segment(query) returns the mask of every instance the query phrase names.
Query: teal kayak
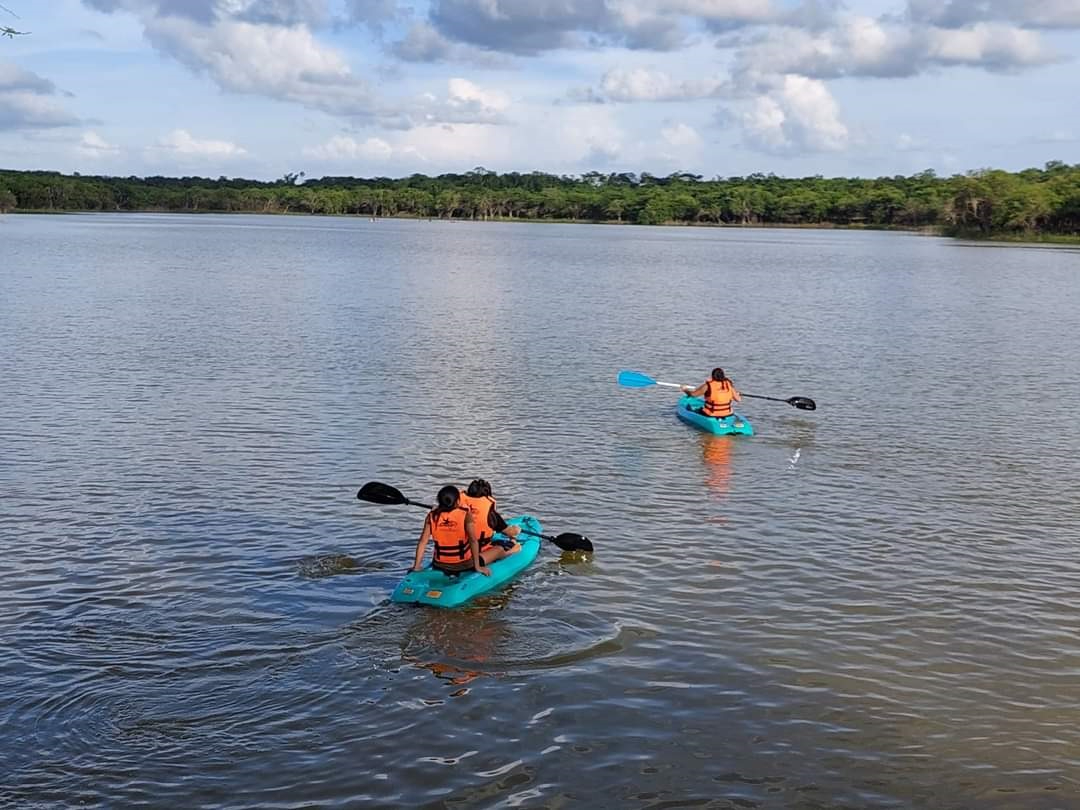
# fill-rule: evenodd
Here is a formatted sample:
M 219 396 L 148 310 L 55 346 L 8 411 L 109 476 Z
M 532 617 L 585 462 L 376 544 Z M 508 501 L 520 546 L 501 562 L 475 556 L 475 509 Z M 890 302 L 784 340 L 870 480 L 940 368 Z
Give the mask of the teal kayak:
M 719 435 L 735 434 L 750 435 L 754 433 L 752 425 L 749 420 L 737 413 L 725 418 L 720 419 L 704 415 L 699 412 L 704 404 L 703 398 L 683 395 L 679 400 L 676 409 L 678 418 L 700 430 Z
M 509 582 L 531 564 L 538 554 L 541 542 L 539 535 L 542 530 L 540 522 L 534 516 L 524 515 L 507 520 L 507 525 L 517 525 L 534 534 L 522 534 L 518 536 L 519 551 L 490 564 L 491 575 L 487 576 L 475 571 L 469 571 L 456 575 L 448 575 L 429 566 L 421 571 L 410 571 L 393 592 L 391 601 L 399 603 L 417 603 L 440 607 L 450 608 L 459 606 L 473 598 L 496 589 Z M 501 534 L 496 534 L 496 539 L 507 539 Z

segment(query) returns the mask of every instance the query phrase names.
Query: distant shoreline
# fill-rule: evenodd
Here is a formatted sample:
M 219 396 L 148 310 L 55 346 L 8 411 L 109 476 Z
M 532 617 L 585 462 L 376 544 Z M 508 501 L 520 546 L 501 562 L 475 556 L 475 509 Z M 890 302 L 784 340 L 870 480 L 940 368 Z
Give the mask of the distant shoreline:
M 463 174 L 373 178 L 339 177 L 307 178 L 291 172 L 273 183 L 239 178 L 86 176 L 43 171 L 0 170 L 0 212 L 37 213 L 76 212 L 299 214 L 379 219 L 663 225 L 677 227 L 728 227 L 903 231 L 982 241 L 1063 244 L 1080 244 L 1080 167 L 1052 160 L 1042 168 L 1013 173 L 989 169 L 945 178 L 929 170 L 910 176 L 869 178 L 779 177 L 773 174 L 707 179 L 683 171 L 660 178 L 649 174 L 588 172 L 578 177 L 537 172 L 500 174 L 479 167 Z
M 284 212 L 244 211 L 174 211 L 163 209 L 117 210 L 112 211 L 82 210 L 14 209 L 3 213 L 21 216 L 45 216 L 111 214 L 128 215 L 146 214 L 169 215 L 251 215 L 285 217 L 308 217 L 317 216 L 341 219 L 417 221 L 435 221 L 468 224 L 486 222 L 517 224 L 556 224 L 753 230 L 779 229 L 786 230 L 816 230 L 890 232 L 978 242 L 1023 245 L 1042 245 L 1047 247 L 1080 245 L 1080 235 L 1055 234 L 1007 235 L 976 235 L 960 233 L 948 233 L 939 226 L 914 226 L 822 223 L 758 223 L 666 222 L 647 225 L 631 222 L 614 220 L 498 218 L 428 217 L 409 215 L 398 215 L 374 217 L 360 214 L 325 214 L 294 211 Z

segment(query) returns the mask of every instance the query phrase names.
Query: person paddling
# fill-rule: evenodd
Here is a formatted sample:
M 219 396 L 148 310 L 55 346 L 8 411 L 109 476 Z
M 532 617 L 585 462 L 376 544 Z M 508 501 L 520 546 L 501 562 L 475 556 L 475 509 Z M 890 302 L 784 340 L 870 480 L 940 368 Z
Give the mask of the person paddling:
M 520 526 L 508 526 L 496 510 L 496 503 L 490 483 L 484 479 L 474 479 L 459 497 L 459 504 L 469 511 L 478 534 L 481 554 L 494 542 L 509 548 L 520 531 Z M 495 541 L 493 538 L 496 531 L 500 531 L 511 540 Z
M 458 574 L 472 570 L 487 576 L 491 575 L 489 564 L 512 553 L 500 546 L 490 545 L 481 553 L 479 541 L 480 534 L 468 509 L 461 505 L 459 489 L 451 485 L 446 485 L 439 490 L 436 501 L 437 505 L 426 517 L 418 543 L 412 570 L 419 571 L 423 569 L 424 556 L 429 539 L 435 542 L 431 567 L 447 574 Z
M 688 386 L 681 386 L 681 390 L 687 395 L 695 397 L 704 397 L 704 404 L 699 413 L 714 418 L 723 419 L 733 415 L 733 402 L 741 402 L 741 396 L 730 379 L 726 377 L 723 369 L 718 367 L 713 369 L 711 377 L 695 389 Z

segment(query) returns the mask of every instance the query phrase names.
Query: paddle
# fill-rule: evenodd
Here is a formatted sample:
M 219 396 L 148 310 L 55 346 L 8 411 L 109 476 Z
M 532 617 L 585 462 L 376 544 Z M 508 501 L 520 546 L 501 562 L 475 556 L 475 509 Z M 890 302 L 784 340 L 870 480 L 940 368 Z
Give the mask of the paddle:
M 806 397 L 795 396 L 787 399 L 781 399 L 773 397 L 763 396 L 740 392 L 741 396 L 781 402 L 785 402 L 790 405 L 798 409 L 811 411 L 816 410 L 816 404 L 814 400 Z
M 640 372 L 624 370 L 618 373 L 618 383 L 626 387 L 637 388 L 646 387 L 654 385 L 683 388 L 680 384 L 658 381 Z M 784 402 L 798 409 L 811 411 L 816 410 L 816 403 L 812 398 L 798 396 L 783 399 L 740 392 L 741 396 L 768 400 L 773 401 Z
M 357 494 L 358 499 L 382 505 L 397 505 L 406 504 L 430 510 L 431 506 L 408 499 L 397 489 L 384 483 L 372 481 L 365 484 L 361 487 Z M 556 536 L 547 535 L 529 531 L 523 528 L 520 533 L 547 539 L 564 551 L 576 551 L 593 552 L 593 546 L 590 540 L 583 535 L 572 533 L 563 533 Z M 506 528 L 506 523 L 500 519 L 502 526 L 495 530 L 500 531 Z
M 636 388 L 647 387 L 654 385 L 682 388 L 683 386 L 676 383 L 662 382 L 636 371 L 623 370 L 618 373 L 618 383 L 626 387 Z

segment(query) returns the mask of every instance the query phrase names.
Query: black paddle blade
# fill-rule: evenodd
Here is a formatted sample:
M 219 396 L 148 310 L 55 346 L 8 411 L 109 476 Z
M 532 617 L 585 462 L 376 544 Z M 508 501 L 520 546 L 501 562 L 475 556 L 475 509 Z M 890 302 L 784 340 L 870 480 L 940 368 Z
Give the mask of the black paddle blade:
M 814 400 L 807 397 L 802 397 L 796 396 L 786 400 L 789 404 L 798 409 L 812 411 L 816 410 L 816 404 Z
M 593 552 L 593 545 L 589 539 L 583 535 L 572 533 L 563 533 L 556 536 L 547 538 L 564 551 L 581 551 L 591 553 Z
M 357 493 L 357 499 L 383 505 L 400 505 L 408 502 L 402 493 L 395 488 L 384 483 L 372 481 L 363 485 Z

